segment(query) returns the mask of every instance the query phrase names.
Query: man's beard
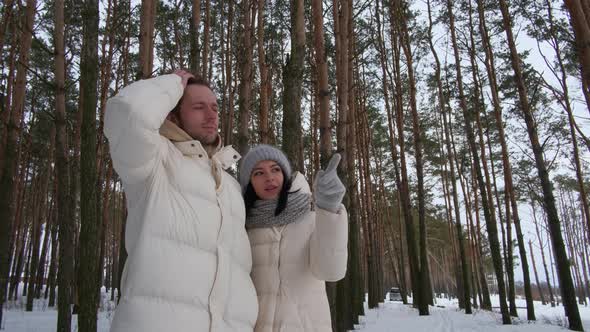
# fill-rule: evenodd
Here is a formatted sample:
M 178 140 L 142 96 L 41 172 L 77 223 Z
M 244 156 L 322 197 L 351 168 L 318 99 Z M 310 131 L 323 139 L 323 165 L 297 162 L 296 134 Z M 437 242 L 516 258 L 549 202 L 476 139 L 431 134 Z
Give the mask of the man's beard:
M 199 141 L 209 156 L 210 158 L 216 151 L 217 147 L 219 143 L 220 137 L 216 132 L 214 135 L 198 135 L 194 136 L 190 134 L 189 135 L 194 139 Z
M 190 133 L 186 128 L 183 121 L 182 120 L 177 118 L 177 125 L 190 136 L 195 140 L 199 141 L 203 147 L 208 146 L 215 146 L 218 141 L 219 136 L 218 133 L 217 133 L 210 135 L 202 135 Z

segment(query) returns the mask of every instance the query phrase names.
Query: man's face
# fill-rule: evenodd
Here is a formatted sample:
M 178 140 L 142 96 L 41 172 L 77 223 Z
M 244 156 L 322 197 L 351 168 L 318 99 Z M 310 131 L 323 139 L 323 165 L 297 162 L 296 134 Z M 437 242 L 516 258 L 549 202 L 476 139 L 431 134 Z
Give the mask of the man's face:
M 177 125 L 193 138 L 200 141 L 203 145 L 209 145 L 214 144 L 218 136 L 218 108 L 216 96 L 209 88 L 203 85 L 192 84 L 187 86 L 184 92 L 183 99 L 180 106 L 179 114 L 172 119 Z

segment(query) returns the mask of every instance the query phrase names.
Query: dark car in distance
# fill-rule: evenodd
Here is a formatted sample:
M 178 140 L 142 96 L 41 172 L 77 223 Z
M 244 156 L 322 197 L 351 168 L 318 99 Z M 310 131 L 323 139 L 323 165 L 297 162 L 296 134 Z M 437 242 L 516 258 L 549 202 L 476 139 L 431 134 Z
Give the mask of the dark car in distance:
M 395 287 L 393 287 L 390 289 L 389 296 L 389 301 L 402 301 L 401 293 L 400 292 L 399 288 Z

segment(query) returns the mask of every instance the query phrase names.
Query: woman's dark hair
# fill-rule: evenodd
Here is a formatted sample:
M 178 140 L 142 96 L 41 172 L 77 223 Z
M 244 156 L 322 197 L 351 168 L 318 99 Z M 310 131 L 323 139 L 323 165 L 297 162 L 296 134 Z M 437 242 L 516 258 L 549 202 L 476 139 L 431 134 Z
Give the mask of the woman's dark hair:
M 278 216 L 287 207 L 289 191 L 292 184 L 292 179 L 284 179 L 283 185 L 279 194 L 277 205 L 274 216 Z M 244 194 L 244 198 L 246 211 L 247 216 L 249 212 L 252 207 L 253 207 L 255 202 L 260 199 L 256 194 L 251 182 L 249 182 L 247 186 Z

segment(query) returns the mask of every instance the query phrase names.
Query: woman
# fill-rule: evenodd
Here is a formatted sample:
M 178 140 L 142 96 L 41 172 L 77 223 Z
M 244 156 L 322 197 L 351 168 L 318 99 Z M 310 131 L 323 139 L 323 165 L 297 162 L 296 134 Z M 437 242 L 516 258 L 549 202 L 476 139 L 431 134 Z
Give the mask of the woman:
M 347 261 L 347 242 L 348 232 L 347 213 L 341 202 L 345 192 L 345 187 L 337 176 L 336 169 L 340 160 L 339 153 L 333 156 L 327 169 L 319 172 L 314 182 L 315 204 L 312 208 L 312 196 L 308 184 L 301 173 L 292 174 L 289 162 L 281 151 L 268 145 L 260 145 L 251 149 L 243 159 L 240 169 L 240 182 L 246 205 L 246 226 L 252 250 L 253 265 L 251 274 L 259 301 L 259 311 L 255 331 L 332 331 L 329 306 L 325 289 L 325 281 L 336 281 L 345 277 Z

